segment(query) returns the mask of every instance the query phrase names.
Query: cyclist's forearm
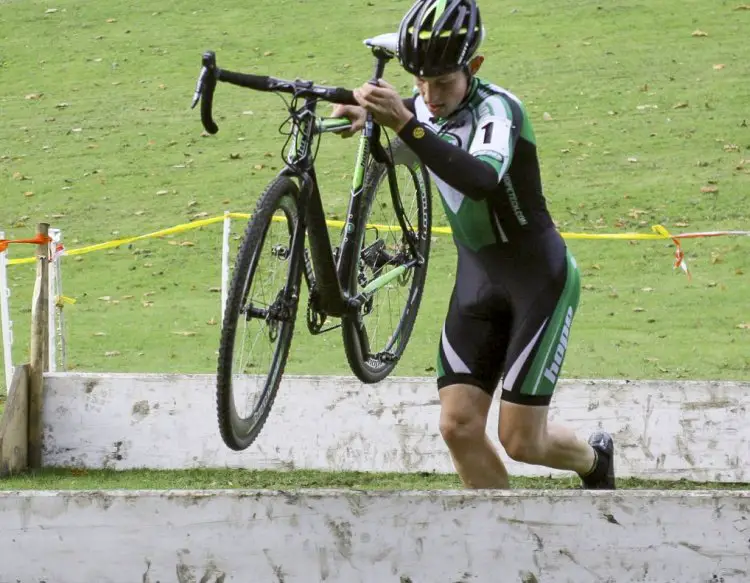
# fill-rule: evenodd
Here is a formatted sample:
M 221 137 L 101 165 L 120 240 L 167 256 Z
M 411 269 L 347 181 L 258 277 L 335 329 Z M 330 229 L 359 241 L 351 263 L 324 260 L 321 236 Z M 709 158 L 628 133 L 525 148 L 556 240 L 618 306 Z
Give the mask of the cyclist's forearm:
M 428 168 L 449 185 L 470 198 L 480 200 L 496 191 L 498 184 L 498 173 L 493 167 L 460 148 L 442 139 L 418 122 L 415 116 L 402 128 L 398 135 L 414 152 Z

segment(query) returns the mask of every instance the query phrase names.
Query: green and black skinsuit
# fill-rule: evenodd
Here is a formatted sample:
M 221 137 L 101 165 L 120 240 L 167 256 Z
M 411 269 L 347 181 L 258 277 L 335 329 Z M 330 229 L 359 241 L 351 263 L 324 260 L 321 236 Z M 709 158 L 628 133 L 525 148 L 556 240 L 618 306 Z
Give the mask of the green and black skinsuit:
M 452 230 L 458 257 L 456 278 L 439 346 L 438 387 L 459 383 L 473 384 L 493 395 L 502 377 L 502 399 L 520 404 L 549 405 L 566 351 L 571 324 L 578 306 L 580 285 L 578 268 L 550 216 L 543 193 L 533 129 L 522 102 L 510 92 L 474 77 L 460 107 L 446 119 L 433 118 L 420 95 L 405 101 L 415 116 L 399 133 L 399 137 L 422 159 L 439 191 Z

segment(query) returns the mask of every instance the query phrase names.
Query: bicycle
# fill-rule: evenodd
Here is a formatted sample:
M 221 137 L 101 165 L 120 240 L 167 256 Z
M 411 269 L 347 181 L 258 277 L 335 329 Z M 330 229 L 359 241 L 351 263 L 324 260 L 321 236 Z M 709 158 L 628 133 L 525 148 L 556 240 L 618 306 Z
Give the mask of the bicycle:
M 248 448 L 259 435 L 275 401 L 290 350 L 304 278 L 308 293 L 306 321 L 309 332 L 315 336 L 340 327 L 349 368 L 362 383 L 376 383 L 390 375 L 407 346 L 421 301 L 429 255 L 432 213 L 429 173 L 416 156 L 397 137 L 385 147 L 381 143 L 381 128 L 369 114 L 359 140 L 347 213 L 338 246 L 331 244 L 314 163 L 322 134 L 342 132 L 352 127 L 347 118 L 317 116 L 317 101 L 357 105 L 351 90 L 318 85 L 311 81 L 279 79 L 218 69 L 213 50 L 202 55 L 202 66 L 191 107 L 201 102 L 201 122 L 210 135 L 219 131 L 212 114 L 215 86 L 219 81 L 254 90 L 290 94 L 292 98 L 288 108 L 291 130 L 282 151 L 283 167 L 264 189 L 248 222 L 235 261 L 222 324 L 217 371 L 217 410 L 221 437 L 228 447 L 238 451 Z M 406 298 L 393 330 L 378 344 L 379 318 L 372 320 L 381 299 L 402 288 Z M 381 78 L 388 62 L 397 55 L 393 33 L 365 40 L 376 60 L 372 83 Z M 267 373 L 261 372 L 255 355 L 242 359 L 246 338 L 237 341 L 240 325 L 259 328 L 252 339 L 251 352 L 263 337 L 273 345 Z M 260 396 L 248 415 L 238 413 L 234 398 L 255 382 Z M 394 226 L 367 222 L 373 211 L 391 207 L 397 217 Z M 271 285 L 263 285 L 272 267 L 280 267 L 284 275 Z M 280 240 L 264 250 L 272 226 L 279 227 Z M 386 180 L 390 198 L 387 203 L 378 198 L 378 188 Z M 403 197 L 412 195 L 415 217 L 407 216 Z M 257 288 L 272 288 L 268 298 L 256 299 L 251 292 Z M 396 169 L 406 169 L 407 187 L 400 188 Z M 340 324 L 324 327 L 331 318 L 340 318 Z

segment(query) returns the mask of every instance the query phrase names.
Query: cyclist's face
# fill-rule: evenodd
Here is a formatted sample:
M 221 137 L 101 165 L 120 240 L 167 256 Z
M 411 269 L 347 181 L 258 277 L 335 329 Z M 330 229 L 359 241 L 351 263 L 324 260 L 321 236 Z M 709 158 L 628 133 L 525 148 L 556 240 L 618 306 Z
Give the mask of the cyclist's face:
M 468 88 L 468 80 L 466 74 L 462 71 L 457 71 L 452 73 L 435 77 L 417 77 L 415 81 L 417 88 L 433 116 L 438 117 L 447 117 L 456 110 L 465 96 Z

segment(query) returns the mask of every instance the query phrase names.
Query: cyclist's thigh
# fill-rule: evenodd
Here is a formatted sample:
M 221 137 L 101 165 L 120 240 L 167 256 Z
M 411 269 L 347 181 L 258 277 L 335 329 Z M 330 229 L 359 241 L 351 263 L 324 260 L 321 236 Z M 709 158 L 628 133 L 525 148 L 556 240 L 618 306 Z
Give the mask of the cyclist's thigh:
M 555 388 L 566 352 L 572 324 L 578 305 L 580 293 L 580 278 L 578 269 L 572 256 L 566 250 L 565 257 L 566 265 L 560 276 L 540 283 L 536 290 L 530 290 L 523 301 L 518 302 L 519 309 L 512 331 L 504 374 L 502 399 L 516 404 L 544 406 L 549 405 Z
M 463 384 L 477 386 L 492 397 L 501 377 L 510 334 L 510 318 L 490 318 L 472 311 L 470 307 L 461 304 L 458 291 L 454 289 L 442 330 L 437 359 L 438 385 L 439 389 L 453 385 Z

